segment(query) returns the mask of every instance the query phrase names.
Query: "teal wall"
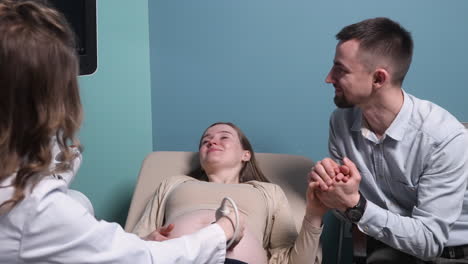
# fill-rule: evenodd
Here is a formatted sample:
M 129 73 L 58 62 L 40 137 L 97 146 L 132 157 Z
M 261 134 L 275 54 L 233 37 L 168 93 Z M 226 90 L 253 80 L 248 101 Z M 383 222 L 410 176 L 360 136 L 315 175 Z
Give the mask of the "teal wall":
M 468 55 L 466 51 L 468 18 L 468 0 L 441 1 L 437 0 L 399 0 L 387 1 L 365 0 L 357 1 L 329 0 L 325 1 L 297 0 L 291 1 L 275 0 L 150 0 L 149 5 L 149 18 L 153 131 L 153 149 L 158 150 L 195 150 L 199 136 L 208 125 L 219 120 L 232 121 L 240 126 L 251 140 L 256 151 L 305 155 L 317 161 L 327 155 L 328 118 L 334 107 L 332 102 L 333 88 L 323 82 L 332 63 L 336 42 L 334 35 L 344 26 L 370 17 L 387 16 L 398 21 L 412 32 L 415 42 L 415 51 L 413 63 L 404 85 L 406 91 L 420 97 L 434 101 L 449 110 L 462 121 L 468 121 L 468 110 L 466 106 L 468 75 Z M 336 263 L 337 227 L 335 220 L 328 215 L 323 239 L 325 250 L 324 263 Z M 349 242 L 345 254 L 344 263 L 349 263 Z
M 118 222 L 124 225 L 130 200 L 142 160 L 152 149 L 151 102 L 150 72 L 149 61 L 148 6 L 147 0 L 130 1 L 124 0 L 97 0 L 98 40 L 98 69 L 94 74 L 80 77 L 81 92 L 85 115 L 85 120 L 80 133 L 80 138 L 84 146 L 84 160 L 81 168 L 72 186 L 86 194 L 91 200 L 94 206 L 97 218 Z

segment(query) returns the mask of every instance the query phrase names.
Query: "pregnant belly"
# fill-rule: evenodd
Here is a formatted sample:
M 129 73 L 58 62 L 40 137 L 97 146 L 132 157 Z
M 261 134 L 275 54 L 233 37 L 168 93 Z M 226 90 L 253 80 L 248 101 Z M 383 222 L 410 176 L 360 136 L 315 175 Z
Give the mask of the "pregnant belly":
M 267 253 L 262 246 L 262 241 L 255 237 L 251 230 L 246 226 L 243 237 L 237 246 L 233 249 L 227 252 L 226 257 L 243 261 L 250 264 L 265 264 L 268 262 Z M 213 210 L 198 210 L 178 216 L 173 219 L 168 219 L 166 225 L 171 223 L 175 226 L 169 237 L 174 238 L 193 233 L 211 224 L 215 219 L 215 214 Z

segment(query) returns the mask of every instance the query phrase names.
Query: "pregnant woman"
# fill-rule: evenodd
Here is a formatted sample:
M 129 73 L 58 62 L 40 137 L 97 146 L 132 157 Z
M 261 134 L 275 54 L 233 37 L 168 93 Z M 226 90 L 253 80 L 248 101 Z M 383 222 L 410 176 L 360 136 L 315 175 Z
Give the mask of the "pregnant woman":
M 269 182 L 257 166 L 253 149 L 247 138 L 238 127 L 231 123 L 215 123 L 205 130 L 199 144 L 199 153 L 200 167 L 188 175 L 170 176 L 158 186 L 154 195 L 147 205 L 142 217 L 133 232 L 144 238 L 153 230 L 160 229 L 158 240 L 169 239 L 192 233 L 212 223 L 215 219 L 215 213 L 224 197 L 232 197 L 246 222 L 243 239 L 228 251 L 225 263 L 245 263 L 254 264 L 279 263 L 284 264 L 321 263 L 321 249 L 319 241 L 322 230 L 322 218 L 328 208 L 315 198 L 310 186 L 307 192 L 307 207 L 301 230 L 297 232 L 286 196 L 279 186 Z

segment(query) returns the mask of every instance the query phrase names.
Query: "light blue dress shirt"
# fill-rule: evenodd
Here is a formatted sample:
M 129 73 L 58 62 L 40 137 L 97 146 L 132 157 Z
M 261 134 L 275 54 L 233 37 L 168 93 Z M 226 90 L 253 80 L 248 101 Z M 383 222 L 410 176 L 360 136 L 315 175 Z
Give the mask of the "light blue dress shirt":
M 445 110 L 433 103 L 419 99 L 404 92 L 404 103 L 399 113 L 381 139 L 366 127 L 360 108 L 338 109 L 332 114 L 330 122 L 329 149 L 331 155 L 336 161 L 347 157 L 355 163 L 361 174 L 360 191 L 368 201 L 366 210 L 358 225 L 361 231 L 395 248 L 424 259 L 430 259 L 441 254 L 444 246 L 450 246 L 468 244 L 468 194 L 467 190 L 468 168 L 468 135 L 466 129 L 458 120 Z

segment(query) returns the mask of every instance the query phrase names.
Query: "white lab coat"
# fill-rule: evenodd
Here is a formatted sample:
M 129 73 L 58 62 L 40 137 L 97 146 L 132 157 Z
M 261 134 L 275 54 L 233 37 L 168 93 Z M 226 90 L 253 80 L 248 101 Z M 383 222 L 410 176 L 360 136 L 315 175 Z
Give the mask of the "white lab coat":
M 219 225 L 214 224 L 191 235 L 163 242 L 145 241 L 133 234 L 127 233 L 117 224 L 97 220 L 79 203 L 67 195 L 68 188 L 66 180 L 58 180 L 56 176 L 51 175 L 43 179 L 23 200 L 7 213 L 0 214 L 0 263 L 33 263 L 37 264 L 48 263 L 97 263 L 101 264 L 114 263 L 134 263 L 138 264 L 149 263 L 163 264 L 168 263 L 202 263 L 217 264 L 224 263 L 226 250 L 226 236 Z M 0 203 L 10 198 L 13 192 L 13 187 L 0 188 Z M 15 176 L 13 175 L 0 185 L 8 186 Z

